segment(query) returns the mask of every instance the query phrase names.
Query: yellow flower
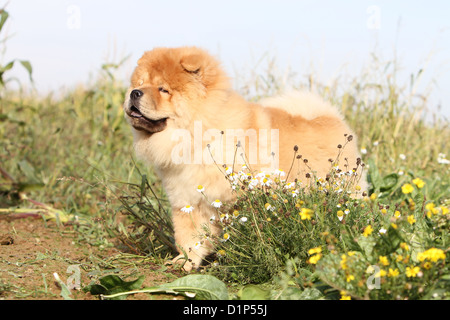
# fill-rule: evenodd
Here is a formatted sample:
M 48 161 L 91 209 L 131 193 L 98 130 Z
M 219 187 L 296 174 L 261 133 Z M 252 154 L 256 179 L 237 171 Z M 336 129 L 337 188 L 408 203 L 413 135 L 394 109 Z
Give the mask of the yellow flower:
M 436 262 L 441 259 L 445 261 L 446 256 L 443 250 L 435 248 L 431 248 L 423 252 L 418 253 L 417 255 L 417 259 L 421 262 L 425 260 L 428 260 L 432 262 Z
M 302 208 L 299 214 L 301 216 L 301 220 L 311 220 L 313 212 L 313 210 L 306 208 Z
M 341 257 L 340 265 L 343 270 L 346 270 L 348 268 L 347 263 L 347 257 L 344 253 Z
M 420 272 L 420 268 L 416 266 L 417 267 L 406 267 L 406 276 L 409 277 L 416 277 L 419 272 Z
M 322 255 L 323 254 L 317 253 L 319 254 L 316 254 L 309 258 L 308 262 L 311 264 L 317 264 L 317 262 L 321 259 Z
M 355 279 L 356 278 L 352 275 L 347 275 L 346 277 L 346 281 L 349 282 Z
M 407 245 L 405 242 L 401 242 L 403 243 L 400 243 L 400 248 L 402 248 L 404 250 L 408 251 L 409 249 L 408 243 Z
M 412 193 L 414 190 L 413 186 L 410 184 L 404 184 L 401 188 L 403 193 L 406 194 Z
M 316 248 L 311 248 L 308 252 L 308 254 L 312 255 L 313 254 L 317 253 L 321 253 L 322 251 L 321 247 L 314 247 Z
M 397 218 L 399 218 L 401 215 L 400 211 L 396 210 L 394 213 L 394 217 Z
M 238 210 L 234 210 L 233 212 L 233 216 L 236 217 L 240 216 L 238 215 L 240 214 Z
M 203 193 L 205 189 L 202 185 L 198 185 L 197 190 L 197 191 L 201 193 L 202 191 Z
M 399 270 L 397 269 L 395 269 L 389 268 L 388 277 L 397 277 L 399 274 Z
M 425 262 L 423 265 L 424 268 L 428 270 L 431 269 L 432 265 L 430 262 Z
M 412 182 L 420 189 L 424 187 L 425 183 L 424 181 L 419 178 L 415 178 Z
M 382 265 L 387 266 L 389 265 L 389 262 L 387 257 L 385 256 L 379 256 L 379 261 Z
M 227 233 L 225 233 L 224 235 L 223 233 L 223 238 L 225 241 L 229 239 L 230 237 L 231 236 Z
M 373 229 L 371 225 L 369 225 L 364 229 L 363 234 L 364 237 L 368 237 L 373 231 Z
M 339 210 L 338 212 L 337 210 L 337 215 L 339 220 L 342 221 L 344 214 L 345 213 L 341 210 Z
M 347 295 L 348 294 L 344 291 L 342 291 L 340 292 L 341 296 L 340 300 L 351 300 L 351 296 Z
M 427 211 L 431 211 L 435 208 L 435 204 L 432 202 L 427 204 L 426 203 L 425 207 Z
M 220 250 L 218 250 L 217 253 L 219 256 L 220 257 L 224 257 L 226 255 L 226 251 L 222 249 Z
M 398 228 L 397 224 L 393 223 L 391 223 L 392 228 L 397 229 Z
M 375 200 L 377 198 L 377 194 L 376 193 L 372 193 L 374 194 L 371 194 L 370 198 L 371 200 Z
M 414 215 L 409 215 L 407 219 L 407 220 L 411 225 L 415 223 L 416 222 L 416 218 L 415 220 Z
M 382 210 L 381 208 L 381 213 L 384 214 L 388 213 L 387 212 L 387 211 L 384 207 Z
M 387 272 L 385 270 L 381 269 L 380 270 L 380 271 L 373 276 L 376 277 L 383 277 L 387 275 Z
M 450 211 L 448 207 L 440 206 L 440 210 L 441 208 L 442 215 L 445 215 L 449 213 Z
M 348 256 L 352 256 L 357 252 L 353 251 L 349 251 L 347 252 Z

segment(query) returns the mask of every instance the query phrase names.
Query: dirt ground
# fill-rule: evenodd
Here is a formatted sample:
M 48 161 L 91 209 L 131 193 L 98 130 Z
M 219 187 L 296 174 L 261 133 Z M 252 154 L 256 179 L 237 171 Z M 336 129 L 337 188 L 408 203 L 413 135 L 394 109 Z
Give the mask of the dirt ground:
M 41 219 L 26 218 L 9 221 L 0 219 L 0 299 L 13 300 L 31 299 L 36 300 L 44 299 L 48 300 L 63 299 L 61 295 L 61 289 L 54 277 L 56 272 L 63 283 L 78 285 L 82 288 L 108 274 L 116 274 L 126 281 L 131 281 L 142 275 L 146 276 L 143 287 L 148 287 L 175 280 L 181 274 L 176 270 L 168 269 L 164 266 L 149 262 L 142 257 L 127 257 L 115 248 L 102 249 L 79 241 L 77 232 L 70 226 L 58 226 L 54 223 L 45 222 Z M 70 294 L 73 299 L 98 299 L 97 295 L 93 296 L 80 290 L 73 289 Z M 170 297 L 151 296 L 147 294 L 139 294 L 127 297 L 129 299 L 173 299 Z

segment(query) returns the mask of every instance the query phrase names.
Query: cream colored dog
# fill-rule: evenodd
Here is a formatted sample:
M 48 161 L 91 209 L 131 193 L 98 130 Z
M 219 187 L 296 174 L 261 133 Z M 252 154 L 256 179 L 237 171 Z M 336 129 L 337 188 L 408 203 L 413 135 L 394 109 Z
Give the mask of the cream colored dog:
M 295 168 L 289 176 L 289 180 L 303 176 L 309 171 L 323 178 L 330 170 L 330 159 L 336 159 L 339 150 L 336 146 L 345 143 L 345 136 L 353 135 L 353 140 L 340 152 L 341 166 L 345 160 L 349 170 L 357 166 L 358 152 L 356 138 L 337 109 L 310 93 L 292 92 L 287 95 L 268 99 L 262 104 L 249 103 L 232 90 L 229 80 L 216 59 L 203 50 L 193 47 L 159 48 L 146 52 L 139 60 L 131 79 L 131 84 L 124 103 L 126 118 L 133 129 L 134 145 L 137 156 L 153 166 L 161 179 L 172 208 L 176 244 L 181 248 L 179 257 L 173 259 L 179 261 L 186 254 L 188 258 L 183 267 L 188 271 L 200 265 L 204 257 L 212 251 L 212 244 L 204 240 L 201 246 L 197 246 L 203 225 L 208 225 L 216 236 L 221 229 L 209 223 L 211 217 L 217 214 L 217 210 L 211 204 L 211 200 L 218 199 L 222 202 L 233 201 L 233 196 L 229 182 L 219 168 L 222 163 L 232 167 L 242 160 L 241 152 L 236 152 L 236 144 L 245 151 L 246 161 L 253 170 L 273 169 L 278 168 L 288 172 L 293 162 L 294 146 L 298 146 L 298 153 L 308 163 Z M 208 199 L 196 190 L 198 185 L 204 186 Z M 363 177 L 359 183 L 363 190 L 367 187 Z

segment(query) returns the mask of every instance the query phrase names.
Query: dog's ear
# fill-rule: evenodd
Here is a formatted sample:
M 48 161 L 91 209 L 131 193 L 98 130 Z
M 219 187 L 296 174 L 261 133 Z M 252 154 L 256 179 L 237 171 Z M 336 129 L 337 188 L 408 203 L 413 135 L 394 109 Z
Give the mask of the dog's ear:
M 202 67 L 202 63 L 203 63 L 201 55 L 196 54 L 193 54 L 185 56 L 180 60 L 180 63 L 184 70 L 189 73 L 196 75 L 201 75 L 203 72 Z

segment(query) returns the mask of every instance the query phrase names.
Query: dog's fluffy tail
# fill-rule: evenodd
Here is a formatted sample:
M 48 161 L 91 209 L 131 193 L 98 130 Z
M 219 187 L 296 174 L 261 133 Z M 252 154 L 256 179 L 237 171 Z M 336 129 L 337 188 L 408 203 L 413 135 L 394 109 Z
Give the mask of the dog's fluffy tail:
M 282 109 L 283 110 L 295 116 L 300 116 L 308 120 L 311 120 L 320 116 L 328 116 L 337 118 L 343 120 L 343 117 L 337 108 L 324 100 L 319 96 L 310 92 L 293 90 L 282 95 L 266 98 L 259 102 L 262 106 Z

